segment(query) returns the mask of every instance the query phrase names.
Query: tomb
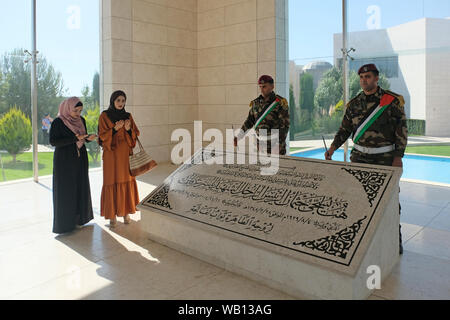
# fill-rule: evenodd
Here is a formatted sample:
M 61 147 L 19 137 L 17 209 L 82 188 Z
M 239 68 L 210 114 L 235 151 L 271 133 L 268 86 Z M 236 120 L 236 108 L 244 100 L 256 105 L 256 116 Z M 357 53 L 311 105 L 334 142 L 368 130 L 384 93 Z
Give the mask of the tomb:
M 251 164 L 193 164 L 200 162 L 192 160 L 182 165 L 139 204 L 142 226 L 152 240 L 299 298 L 316 299 L 365 299 L 372 293 L 377 282 L 381 283 L 389 275 L 399 259 L 399 180 L 402 172 L 400 168 L 317 160 L 293 157 L 280 157 L 278 172 L 274 175 L 261 175 L 261 165 Z M 207 154 L 201 150 L 192 157 L 203 157 Z

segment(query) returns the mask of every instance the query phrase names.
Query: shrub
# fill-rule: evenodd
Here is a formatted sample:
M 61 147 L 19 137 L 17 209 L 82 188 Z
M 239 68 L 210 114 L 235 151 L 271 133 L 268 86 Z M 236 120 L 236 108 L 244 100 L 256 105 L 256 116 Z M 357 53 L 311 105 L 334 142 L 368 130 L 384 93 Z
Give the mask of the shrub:
M 425 120 L 407 119 L 408 134 L 419 135 L 425 135 Z
M 5 150 L 12 155 L 14 164 L 16 163 L 16 155 L 22 153 L 29 148 L 32 142 L 32 129 L 31 122 L 28 117 L 26 117 L 24 113 L 15 106 L 14 105 L 0 120 L 0 149 Z
M 92 108 L 87 108 L 85 116 L 87 130 L 88 134 L 96 134 L 98 130 L 98 121 L 100 114 L 100 109 L 98 103 Z M 91 143 L 86 143 L 86 147 L 88 152 L 91 156 L 93 160 L 95 165 L 99 164 L 98 158 L 100 153 L 100 147 L 96 141 L 89 142 Z

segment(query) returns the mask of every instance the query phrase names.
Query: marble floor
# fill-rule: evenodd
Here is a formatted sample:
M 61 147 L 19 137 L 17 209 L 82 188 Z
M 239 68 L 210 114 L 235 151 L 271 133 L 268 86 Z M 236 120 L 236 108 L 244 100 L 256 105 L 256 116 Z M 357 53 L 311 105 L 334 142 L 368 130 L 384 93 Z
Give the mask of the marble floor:
M 93 170 L 90 174 L 95 219 L 83 228 L 66 235 L 56 235 L 52 233 L 52 206 L 51 177 L 42 178 L 39 184 L 28 181 L 0 184 L 0 299 L 230 299 L 249 299 L 266 300 L 295 298 L 176 251 L 149 240 L 140 228 L 140 214 L 134 214 L 131 225 L 124 225 L 120 220 L 116 229 L 109 229 L 107 222 L 99 214 L 99 208 L 102 174 L 101 170 Z M 450 299 L 450 188 L 405 182 L 401 182 L 402 227 L 405 252 L 391 276 L 383 282 L 381 290 L 376 290 L 370 299 Z M 161 165 L 138 182 L 141 198 L 155 188 L 176 167 L 169 165 Z

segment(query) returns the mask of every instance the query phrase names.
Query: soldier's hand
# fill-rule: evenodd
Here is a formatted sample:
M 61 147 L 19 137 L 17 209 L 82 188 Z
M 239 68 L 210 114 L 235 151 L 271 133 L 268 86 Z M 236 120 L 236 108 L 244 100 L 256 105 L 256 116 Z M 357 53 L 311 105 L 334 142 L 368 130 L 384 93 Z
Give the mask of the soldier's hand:
M 394 157 L 394 159 L 392 165 L 394 167 L 398 167 L 402 168 L 403 167 L 402 158 L 400 157 Z
M 234 137 L 234 147 L 237 147 L 237 141 L 238 143 L 237 137 Z
M 333 146 L 331 147 L 325 152 L 324 157 L 325 155 L 325 160 L 332 160 L 332 155 L 333 155 L 335 150 L 334 150 Z

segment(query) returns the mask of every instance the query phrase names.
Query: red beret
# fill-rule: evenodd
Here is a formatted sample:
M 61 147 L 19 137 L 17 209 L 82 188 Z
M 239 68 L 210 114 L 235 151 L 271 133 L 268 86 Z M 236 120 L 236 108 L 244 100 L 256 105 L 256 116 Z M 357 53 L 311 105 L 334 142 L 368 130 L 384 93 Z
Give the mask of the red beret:
M 360 75 L 362 73 L 371 72 L 369 71 L 374 71 L 379 72 L 376 66 L 374 65 L 376 64 L 365 64 L 367 65 L 363 65 L 358 71 L 358 75 Z
M 263 75 L 259 78 L 258 83 L 259 84 L 268 84 L 266 83 L 273 84 L 274 82 L 274 81 L 272 77 L 268 75 Z

